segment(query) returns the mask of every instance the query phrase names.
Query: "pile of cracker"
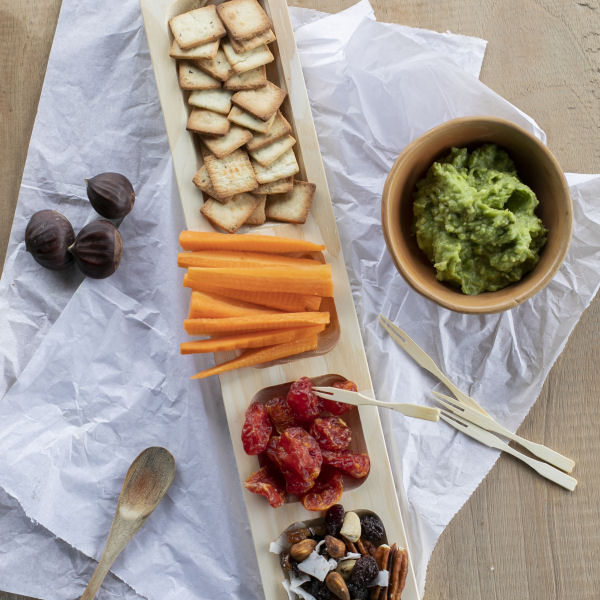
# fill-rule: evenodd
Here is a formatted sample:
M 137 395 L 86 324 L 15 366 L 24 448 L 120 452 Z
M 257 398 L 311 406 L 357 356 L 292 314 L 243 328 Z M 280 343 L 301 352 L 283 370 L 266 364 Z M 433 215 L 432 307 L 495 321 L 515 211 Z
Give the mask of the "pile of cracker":
M 287 93 L 267 79 L 265 65 L 275 60 L 267 44 L 276 40 L 269 18 L 257 0 L 229 0 L 216 6 L 211 4 L 173 17 L 169 24 L 174 37 L 169 55 L 178 60 L 180 88 L 190 91 L 188 102 L 192 107 L 186 129 L 201 136 L 204 164 L 192 180 L 206 197 L 200 212 L 215 225 L 232 234 L 243 225 L 261 225 L 268 219 L 293 223 L 305 223 L 315 191 L 315 184 L 295 179 L 300 169 L 293 148 L 296 142 L 291 134 L 291 126 L 280 110 Z

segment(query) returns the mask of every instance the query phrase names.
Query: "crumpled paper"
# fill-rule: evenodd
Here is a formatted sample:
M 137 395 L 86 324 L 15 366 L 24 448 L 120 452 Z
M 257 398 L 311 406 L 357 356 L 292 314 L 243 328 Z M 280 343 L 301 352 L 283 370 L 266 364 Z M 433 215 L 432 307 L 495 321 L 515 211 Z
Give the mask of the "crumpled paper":
M 0 522 L 18 533 L 8 547 L 13 562 L 0 561 L 0 587 L 49 599 L 79 596 L 94 565 L 81 554 L 99 557 L 111 521 L 123 476 L 131 460 L 147 445 L 161 444 L 173 451 L 179 470 L 169 494 L 112 569 L 129 587 L 112 578 L 100 598 L 261 598 L 260 584 L 217 381 L 188 382 L 194 359 L 176 354 L 187 303 L 175 265 L 178 232 L 184 226 L 138 4 L 132 0 L 116 9 L 64 0 L 32 138 L 0 290 L 1 386 L 0 484 L 11 497 L 1 494 Z M 483 42 L 375 23 L 367 1 L 331 18 L 295 10 L 296 34 L 376 390 L 420 401 L 433 382 L 382 334 L 373 319 L 380 310 L 402 325 L 460 384 L 502 421 L 515 428 L 526 414 L 577 319 L 598 288 L 600 214 L 593 201 L 600 191 L 599 178 L 589 178 L 572 188 L 575 205 L 575 232 L 569 257 L 550 287 L 523 306 L 502 315 L 470 317 L 445 311 L 412 292 L 396 272 L 384 248 L 379 225 L 379 200 L 385 174 L 404 145 L 431 125 L 461 114 L 491 113 L 509 118 L 544 137 L 538 126 L 467 73 L 479 72 Z M 497 455 L 442 427 L 383 413 L 382 419 L 398 486 L 407 490 L 405 511 L 415 569 L 422 586 L 427 561 L 439 534 L 492 465 Z M 78 274 L 55 274 L 39 268 L 23 250 L 22 237 L 28 217 L 39 208 L 55 207 L 72 220 L 77 229 L 95 217 L 85 197 L 83 178 L 104 170 L 119 170 L 128 174 L 137 191 L 136 208 L 120 227 L 126 244 L 122 266 L 109 280 L 82 282 Z M 27 522 L 14 497 L 26 515 L 40 523 L 37 527 Z M 385 51 L 395 59 L 383 62 L 378 57 Z

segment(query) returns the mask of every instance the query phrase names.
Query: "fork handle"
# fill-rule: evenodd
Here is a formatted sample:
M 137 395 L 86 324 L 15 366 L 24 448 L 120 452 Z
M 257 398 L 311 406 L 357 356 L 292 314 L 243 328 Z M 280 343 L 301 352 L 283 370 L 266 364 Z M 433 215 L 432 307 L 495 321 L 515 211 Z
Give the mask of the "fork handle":
M 516 434 L 512 434 L 512 439 L 528 450 L 534 455 L 568 473 L 571 473 L 576 463 L 571 459 L 543 445 L 526 439 Z
M 439 421 L 440 410 L 437 408 L 430 407 L 407 403 L 381 403 L 386 408 L 390 408 L 399 412 L 409 417 L 418 418 L 435 422 Z
M 570 491 L 574 490 L 577 484 L 577 480 L 571 476 L 548 464 L 529 457 L 514 449 L 507 444 L 502 449 L 506 452 L 519 459 L 528 465 L 542 476 Z

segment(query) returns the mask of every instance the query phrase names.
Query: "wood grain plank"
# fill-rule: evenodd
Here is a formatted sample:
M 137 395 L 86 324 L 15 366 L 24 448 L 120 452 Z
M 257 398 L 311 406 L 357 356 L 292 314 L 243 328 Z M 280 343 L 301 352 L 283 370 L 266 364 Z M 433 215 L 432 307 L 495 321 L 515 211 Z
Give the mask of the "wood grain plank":
M 580 483 L 572 496 L 536 480 L 519 464 L 507 457 L 500 461 L 442 535 L 429 566 L 425 600 L 522 598 L 550 600 L 598 597 L 600 552 L 600 474 L 597 395 L 600 383 L 600 371 L 597 367 L 600 347 L 600 300 L 596 300 L 583 316 L 548 379 L 540 397 L 519 432 L 572 455 L 577 462 L 575 474 Z M 534 117 L 547 132 L 549 145 L 567 171 L 600 172 L 600 8 L 598 0 L 466 0 L 402 0 L 372 0 L 377 19 L 480 36 L 489 40 L 481 80 Z M 4 60 L 0 97 L 0 200 L 0 251 L 4 256 L 28 143 L 61 0 L 5 0 L 0 7 L 0 46 Z M 352 5 L 355 0 L 300 0 L 289 3 L 334 12 Z M 0 592 L 0 600 L 23 598 Z

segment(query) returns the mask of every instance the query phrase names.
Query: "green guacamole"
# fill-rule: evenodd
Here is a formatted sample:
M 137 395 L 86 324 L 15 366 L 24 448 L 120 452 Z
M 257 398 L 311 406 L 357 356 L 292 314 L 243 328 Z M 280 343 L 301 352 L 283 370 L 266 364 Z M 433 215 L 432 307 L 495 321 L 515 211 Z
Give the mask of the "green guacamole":
M 486 144 L 470 152 L 465 148 L 452 148 L 450 154 L 432 165 L 423 179 L 418 182 L 414 198 L 414 228 L 419 246 L 435 266 L 437 279 L 460 287 L 463 293 L 472 295 L 487 291 L 495 291 L 519 280 L 537 264 L 540 250 L 545 243 L 547 231 L 534 211 L 538 203 L 535 193 L 526 185 L 519 181 L 514 163 L 505 151 L 492 144 Z

